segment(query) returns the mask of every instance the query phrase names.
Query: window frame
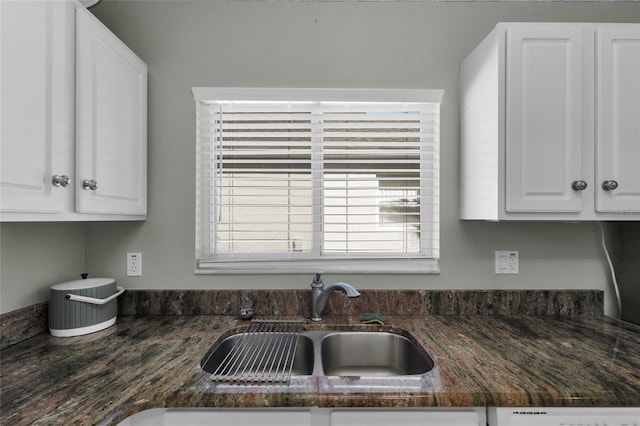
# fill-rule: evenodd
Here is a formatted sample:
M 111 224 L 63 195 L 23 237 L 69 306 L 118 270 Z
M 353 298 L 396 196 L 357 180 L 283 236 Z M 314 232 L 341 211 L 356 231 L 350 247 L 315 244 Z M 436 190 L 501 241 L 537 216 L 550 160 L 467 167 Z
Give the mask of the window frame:
M 230 255 L 222 256 L 218 259 L 210 259 L 203 256 L 202 245 L 203 232 L 199 219 L 201 212 L 200 201 L 200 171 L 196 173 L 197 186 L 196 203 L 196 274 L 299 273 L 307 273 L 314 270 L 322 270 L 327 273 L 422 274 L 439 274 L 438 257 L 412 254 L 391 255 L 387 257 L 371 257 L 349 254 L 334 256 L 325 254 L 320 257 L 298 253 L 256 254 L 243 253 L 239 256 Z M 444 90 L 410 89 L 302 89 L 280 88 L 231 88 L 196 87 L 192 89 L 195 102 L 204 104 L 219 101 L 287 101 L 340 102 L 372 102 L 441 103 L 444 95 Z M 433 216 L 439 218 L 438 204 L 437 202 Z M 439 183 L 437 178 L 435 188 L 439 199 Z M 197 168 L 201 167 L 199 147 L 198 152 Z M 200 147 L 199 132 L 196 136 L 196 144 Z M 439 228 L 439 220 L 435 221 Z M 439 235 L 439 229 L 435 232 Z

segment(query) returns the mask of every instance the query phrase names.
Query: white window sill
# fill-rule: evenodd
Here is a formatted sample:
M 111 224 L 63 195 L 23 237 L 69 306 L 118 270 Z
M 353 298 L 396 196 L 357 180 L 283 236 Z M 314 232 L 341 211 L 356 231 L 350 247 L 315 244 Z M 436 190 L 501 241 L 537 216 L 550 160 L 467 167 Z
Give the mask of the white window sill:
M 408 258 L 404 259 L 361 259 L 339 260 L 309 260 L 271 261 L 201 261 L 194 274 L 272 274 L 305 273 L 320 271 L 327 273 L 379 274 L 439 274 L 440 272 L 437 259 L 425 258 Z

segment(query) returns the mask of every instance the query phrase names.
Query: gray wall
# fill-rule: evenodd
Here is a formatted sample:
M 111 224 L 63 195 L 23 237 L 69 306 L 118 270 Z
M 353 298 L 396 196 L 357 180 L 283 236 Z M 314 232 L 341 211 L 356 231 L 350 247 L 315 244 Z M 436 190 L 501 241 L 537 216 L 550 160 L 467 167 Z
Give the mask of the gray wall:
M 52 284 L 73 279 L 79 279 L 81 273 L 85 272 L 85 225 L 81 223 L 2 223 L 0 227 L 0 313 L 5 313 L 23 307 L 48 300 L 49 296 L 49 288 Z
M 445 89 L 441 126 L 441 275 L 396 275 L 327 276 L 326 281 L 347 280 L 360 289 L 385 288 L 439 289 L 447 288 L 501 289 L 506 288 L 571 288 L 604 289 L 607 293 L 605 310 L 610 314 L 616 314 L 615 302 L 596 224 L 459 222 L 458 218 L 458 130 L 457 75 L 460 62 L 498 21 L 571 21 L 640 22 L 639 3 L 449 2 L 343 2 L 203 1 L 102 1 L 91 10 L 149 65 L 149 219 L 143 223 L 88 223 L 82 228 L 70 228 L 84 233 L 86 268 L 93 276 L 111 276 L 126 288 L 148 289 L 161 288 L 308 288 L 312 272 L 306 275 L 194 275 L 195 123 L 191 86 L 322 87 L 403 88 Z M 2 312 L 47 299 L 44 268 L 36 266 L 39 279 L 28 289 L 22 287 L 21 270 L 10 264 L 8 273 L 2 272 Z M 495 276 L 493 252 L 502 249 L 520 250 L 520 276 Z M 3 225 L 3 258 L 6 250 L 14 257 L 29 251 L 21 237 L 29 226 Z M 143 256 L 143 277 L 125 277 L 125 252 L 140 251 Z

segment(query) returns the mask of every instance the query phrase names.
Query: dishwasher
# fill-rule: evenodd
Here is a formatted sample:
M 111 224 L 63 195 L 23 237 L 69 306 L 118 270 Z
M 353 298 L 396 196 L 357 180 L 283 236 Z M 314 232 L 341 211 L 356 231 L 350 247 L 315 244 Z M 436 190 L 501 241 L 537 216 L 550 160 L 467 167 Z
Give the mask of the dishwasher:
M 640 426 L 640 407 L 555 407 L 551 408 L 535 407 L 515 407 L 503 408 L 489 407 L 487 411 L 488 426 Z

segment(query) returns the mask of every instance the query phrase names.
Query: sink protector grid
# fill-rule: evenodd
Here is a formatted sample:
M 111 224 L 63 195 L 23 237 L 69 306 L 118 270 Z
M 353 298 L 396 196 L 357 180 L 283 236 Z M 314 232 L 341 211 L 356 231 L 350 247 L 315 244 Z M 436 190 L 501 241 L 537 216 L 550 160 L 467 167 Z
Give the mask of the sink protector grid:
M 238 382 L 245 383 L 257 382 L 262 383 L 279 383 L 288 384 L 290 381 L 300 340 L 300 333 L 305 321 L 269 320 L 253 320 L 247 332 L 233 336 L 224 340 L 218 347 L 223 349 L 214 351 L 209 355 L 203 363 L 203 369 L 210 371 L 207 367 L 213 364 L 218 366 L 210 377 L 212 381 L 234 383 Z M 221 352 L 225 353 L 223 360 L 217 360 L 215 355 Z M 223 350 L 225 342 L 231 345 L 228 351 Z

